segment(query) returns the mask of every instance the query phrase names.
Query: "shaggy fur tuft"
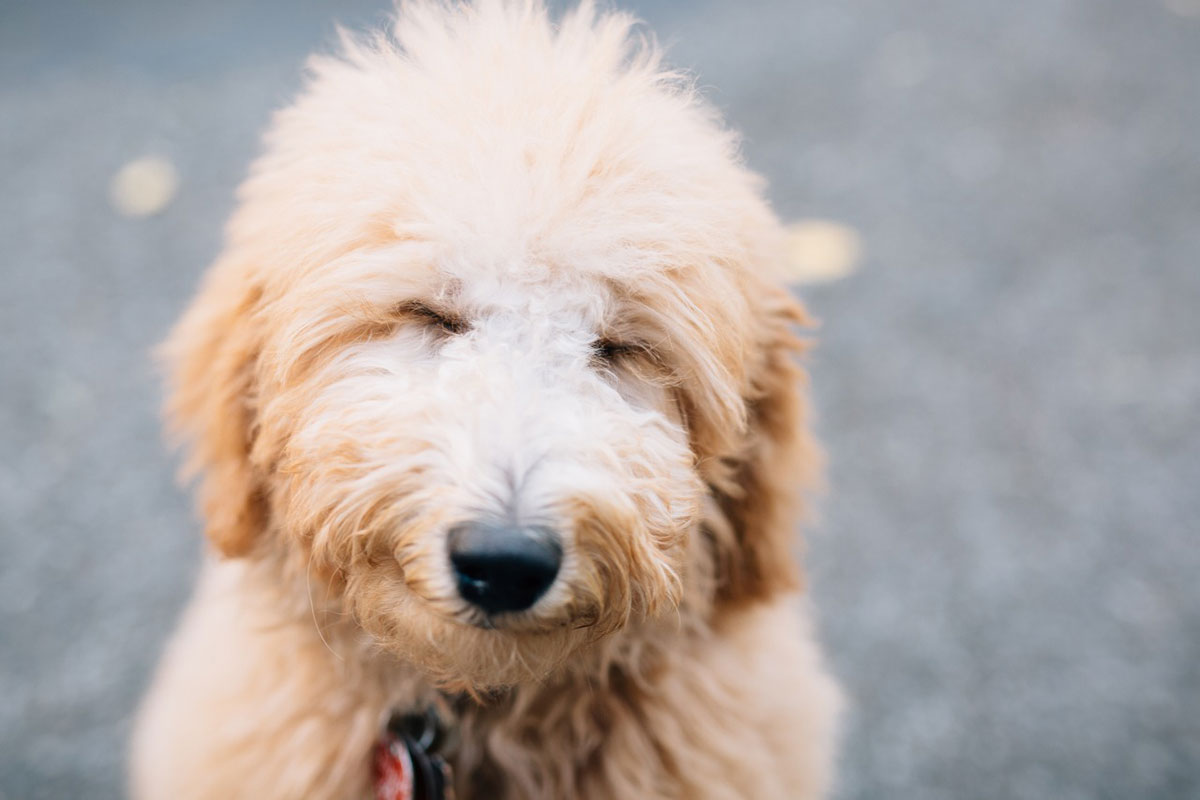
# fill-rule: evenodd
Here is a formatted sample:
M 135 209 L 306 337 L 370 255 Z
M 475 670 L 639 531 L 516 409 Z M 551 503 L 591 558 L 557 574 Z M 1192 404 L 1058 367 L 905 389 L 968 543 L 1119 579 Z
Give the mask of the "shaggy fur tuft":
M 341 55 L 312 58 L 308 85 L 296 102 L 276 115 L 228 230 L 226 247 L 165 346 L 171 429 L 187 448 L 214 554 L 141 715 L 134 746 L 133 793 L 140 798 L 349 798 L 369 796 L 371 745 L 387 713 L 438 704 L 457 728 L 451 748 L 459 798 L 816 798 L 827 787 L 837 698 L 798 602 L 792 535 L 799 492 L 816 474 L 819 459 L 808 435 L 793 327 L 805 314 L 776 281 L 782 231 L 719 117 L 622 13 L 598 13 L 588 2 L 555 23 L 538 1 L 480 0 L 472 5 L 403 2 L 391 36 L 342 37 Z M 529 610 L 490 617 L 460 597 L 447 553 L 447 531 L 457 523 L 500 518 L 556 532 L 565 556 L 557 580 Z

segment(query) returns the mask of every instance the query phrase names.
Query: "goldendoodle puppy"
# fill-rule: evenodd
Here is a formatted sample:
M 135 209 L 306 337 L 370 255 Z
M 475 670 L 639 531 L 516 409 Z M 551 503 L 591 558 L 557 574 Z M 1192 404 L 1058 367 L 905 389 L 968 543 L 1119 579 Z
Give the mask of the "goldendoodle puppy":
M 170 375 L 169 417 L 188 448 L 214 553 L 142 710 L 134 741 L 133 785 L 136 798 L 401 798 L 409 788 L 382 785 L 397 768 L 432 798 L 429 767 L 444 759 L 458 799 L 816 798 L 828 787 L 838 692 L 824 670 L 801 599 L 792 550 L 798 495 L 819 460 L 807 432 L 794 326 L 805 316 L 774 277 L 781 258 L 781 228 L 715 111 L 638 36 L 629 17 L 584 6 L 554 23 L 537 0 L 485 0 L 462 6 L 416 0 L 401 4 L 392 36 L 343 41 L 341 56 L 313 59 L 309 84 L 295 104 L 277 114 L 228 230 L 227 246 L 164 348 Z M 428 715 L 441 742 L 384 730 L 404 714 Z

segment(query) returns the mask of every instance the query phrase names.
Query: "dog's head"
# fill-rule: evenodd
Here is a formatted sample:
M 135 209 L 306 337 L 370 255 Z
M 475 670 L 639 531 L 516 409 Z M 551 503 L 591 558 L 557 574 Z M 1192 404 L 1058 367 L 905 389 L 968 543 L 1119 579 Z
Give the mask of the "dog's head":
M 212 543 L 226 556 L 284 556 L 323 583 L 373 638 L 445 683 L 487 688 L 543 675 L 580 647 L 623 627 L 768 596 L 793 584 L 789 500 L 814 461 L 803 426 L 791 323 L 802 320 L 800 308 L 770 280 L 781 247 L 778 225 L 716 116 L 678 77 L 661 71 L 653 48 L 630 46 L 630 20 L 583 9 L 552 27 L 543 10 L 528 3 L 483 2 L 457 11 L 420 3 L 403 6 L 394 39 L 346 43 L 343 57 L 313 60 L 311 83 L 298 102 L 278 115 L 230 227 L 227 248 L 164 349 L 172 375 L 169 415 L 190 444 Z

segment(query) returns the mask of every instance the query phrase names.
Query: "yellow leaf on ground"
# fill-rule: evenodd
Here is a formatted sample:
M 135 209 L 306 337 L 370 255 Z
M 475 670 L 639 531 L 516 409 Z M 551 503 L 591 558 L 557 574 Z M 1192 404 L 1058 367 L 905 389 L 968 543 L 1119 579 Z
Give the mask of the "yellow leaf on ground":
M 788 279 L 800 283 L 824 283 L 844 278 L 856 269 L 862 252 L 861 238 L 853 228 L 830 220 L 807 219 L 795 222 L 788 226 Z
M 173 165 L 166 159 L 155 156 L 147 156 L 128 162 L 113 176 L 109 188 L 110 202 L 117 212 L 128 217 L 147 217 L 161 212 L 171 203 L 178 187 L 178 175 Z

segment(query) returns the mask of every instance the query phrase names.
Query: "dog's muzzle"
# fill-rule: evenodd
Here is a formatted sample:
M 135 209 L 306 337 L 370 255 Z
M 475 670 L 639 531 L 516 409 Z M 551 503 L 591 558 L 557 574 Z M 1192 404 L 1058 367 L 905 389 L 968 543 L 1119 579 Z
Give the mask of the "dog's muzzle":
M 456 525 L 450 529 L 448 537 L 449 554 L 460 596 L 490 615 L 528 610 L 549 589 L 558 574 L 562 559 L 562 547 L 556 534 L 546 526 L 525 526 L 502 522 L 471 521 Z

